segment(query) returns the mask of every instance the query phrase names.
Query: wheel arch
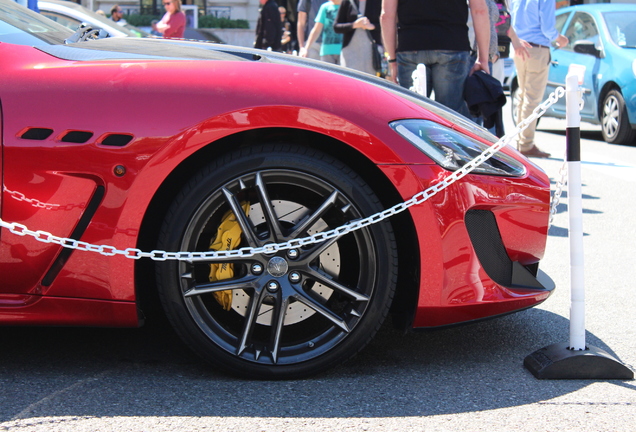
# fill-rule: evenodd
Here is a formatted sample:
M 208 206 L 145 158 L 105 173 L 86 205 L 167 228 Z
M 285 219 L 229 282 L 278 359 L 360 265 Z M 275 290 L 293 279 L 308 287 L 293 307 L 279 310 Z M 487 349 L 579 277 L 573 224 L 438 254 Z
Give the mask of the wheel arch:
M 603 106 L 605 98 L 610 91 L 615 90 L 622 94 L 622 92 L 619 85 L 613 81 L 609 81 L 604 84 L 599 93 L 597 100 L 597 107 L 596 105 L 597 113 L 596 117 L 601 125 L 602 120 L 601 118 L 603 110 Z
M 356 149 L 337 139 L 312 131 L 282 128 L 265 128 L 235 133 L 220 139 L 203 147 L 180 163 L 164 180 L 153 197 L 143 217 L 137 247 L 143 251 L 155 250 L 161 225 L 172 202 L 180 190 L 194 174 L 211 161 L 244 147 L 276 143 L 282 143 L 317 149 L 355 168 L 355 170 L 373 190 L 381 201 L 384 208 L 388 208 L 402 201 L 400 194 L 391 182 L 374 163 Z M 405 329 L 411 326 L 416 311 L 419 286 L 419 249 L 413 220 L 408 211 L 391 217 L 398 248 L 398 278 L 396 291 L 391 310 L 394 326 Z M 138 260 L 135 264 L 135 287 L 137 301 L 142 314 L 147 318 L 155 318 L 163 314 L 160 306 L 154 281 L 155 270 L 154 260 Z

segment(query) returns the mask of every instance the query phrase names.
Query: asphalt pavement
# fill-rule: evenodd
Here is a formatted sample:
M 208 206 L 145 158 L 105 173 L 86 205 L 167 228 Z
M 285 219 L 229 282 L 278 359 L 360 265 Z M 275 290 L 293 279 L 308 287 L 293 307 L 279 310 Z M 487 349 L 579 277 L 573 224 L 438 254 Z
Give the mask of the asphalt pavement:
M 239 380 L 210 369 L 184 347 L 164 321 L 139 329 L 105 329 L 3 328 L 0 334 L 0 431 L 454 431 L 636 431 L 636 382 L 615 380 L 538 380 L 522 366 L 525 357 L 541 347 L 569 341 L 569 254 L 567 196 L 565 192 L 550 230 L 547 251 L 540 267 L 556 281 L 557 289 L 550 299 L 538 307 L 490 321 L 435 331 L 401 334 L 387 323 L 369 346 L 343 366 L 312 379 L 277 382 Z M 583 219 L 584 230 L 587 343 L 610 352 L 626 365 L 636 365 L 636 337 L 634 318 L 636 310 L 636 230 L 633 215 L 636 211 L 636 147 L 604 144 L 597 126 L 582 126 Z M 565 122 L 546 119 L 541 122 L 536 141 L 554 156 L 545 160 L 533 159 L 556 181 L 565 149 Z

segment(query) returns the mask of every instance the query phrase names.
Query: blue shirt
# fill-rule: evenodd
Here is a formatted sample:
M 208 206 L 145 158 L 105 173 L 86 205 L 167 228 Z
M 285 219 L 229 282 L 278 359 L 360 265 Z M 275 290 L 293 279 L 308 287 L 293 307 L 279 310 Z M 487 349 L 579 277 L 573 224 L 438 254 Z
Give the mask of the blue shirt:
M 559 34 L 555 26 L 555 13 L 556 11 L 555 0 L 510 0 L 510 11 L 512 18 L 512 25 L 518 37 L 529 42 L 550 47 L 551 42 L 557 38 Z

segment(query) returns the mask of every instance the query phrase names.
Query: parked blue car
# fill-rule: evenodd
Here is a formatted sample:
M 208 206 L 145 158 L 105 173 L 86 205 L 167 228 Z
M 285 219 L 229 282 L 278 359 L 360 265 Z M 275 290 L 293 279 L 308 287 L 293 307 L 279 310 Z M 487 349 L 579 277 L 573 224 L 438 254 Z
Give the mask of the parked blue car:
M 631 144 L 636 137 L 636 4 L 590 4 L 568 7 L 557 10 L 556 23 L 558 31 L 570 38 L 567 47 L 551 48 L 551 64 L 545 98 L 559 86 L 565 87 L 565 81 L 570 65 L 580 65 L 585 66 L 584 80 L 582 85 L 584 104 L 581 114 L 582 121 L 601 125 L 604 140 L 609 143 L 624 144 Z M 518 104 L 519 92 L 516 74 L 511 79 L 511 93 L 513 116 L 516 124 L 516 108 Z M 565 98 L 561 98 L 544 116 L 565 118 Z

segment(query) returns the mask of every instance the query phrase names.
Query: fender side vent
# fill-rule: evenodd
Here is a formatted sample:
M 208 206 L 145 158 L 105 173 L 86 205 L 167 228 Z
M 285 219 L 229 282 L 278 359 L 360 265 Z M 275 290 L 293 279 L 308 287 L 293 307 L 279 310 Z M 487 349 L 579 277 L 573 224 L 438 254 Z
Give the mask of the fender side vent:
M 93 135 L 93 133 L 85 131 L 68 131 L 65 135 L 61 137 L 60 141 L 65 142 L 82 144 L 87 142 Z
M 45 140 L 53 133 L 53 129 L 45 128 L 29 128 L 19 137 L 23 139 L 36 140 Z
M 96 189 L 87 206 L 84 212 L 80 218 L 75 228 L 69 237 L 74 240 L 79 240 L 86 230 L 93 217 L 102 201 L 105 194 L 105 187 L 100 185 L 96 187 Z M 69 248 L 61 248 L 59 255 L 57 257 L 42 280 L 42 285 L 47 287 L 51 285 L 70 257 L 74 250 Z
M 497 283 L 506 287 L 534 289 L 547 289 L 536 279 L 538 266 L 534 265 L 526 267 L 517 262 L 513 262 L 509 257 L 505 248 L 497 223 L 495 215 L 487 210 L 473 210 L 468 210 L 465 216 L 465 224 L 474 249 L 483 268 L 490 278 Z
M 512 269 L 512 262 L 509 257 L 503 243 L 494 214 L 486 210 L 473 210 L 468 210 L 465 216 L 465 223 L 472 243 L 476 253 L 482 266 L 486 272 L 495 282 L 508 287 L 511 285 Z
M 109 134 L 102 140 L 100 144 L 107 146 L 123 147 L 129 143 L 133 139 L 133 135 L 123 134 Z

